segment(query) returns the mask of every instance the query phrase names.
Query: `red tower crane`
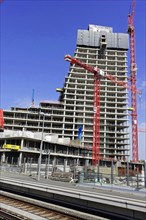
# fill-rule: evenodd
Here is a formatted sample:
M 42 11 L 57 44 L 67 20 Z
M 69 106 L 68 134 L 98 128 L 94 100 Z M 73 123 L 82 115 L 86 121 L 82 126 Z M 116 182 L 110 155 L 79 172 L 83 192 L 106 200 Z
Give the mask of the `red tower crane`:
M 4 130 L 4 120 L 3 111 L 4 110 L 0 109 L 0 132 L 3 132 Z
M 136 80 L 137 82 L 136 76 L 137 68 L 136 63 L 136 59 L 135 42 L 135 34 L 134 21 L 134 17 L 136 0 L 133 0 L 132 3 L 131 13 L 128 16 L 128 31 L 130 39 L 130 74 L 131 88 L 132 86 L 133 90 L 131 90 L 131 106 L 133 109 L 131 116 L 132 114 L 132 158 L 133 162 L 137 162 L 138 160 L 138 124 L 137 107 L 137 96 L 134 91 L 135 89 L 136 91 Z
M 115 77 L 111 75 L 96 67 L 93 67 L 86 64 L 76 59 L 71 57 L 70 55 L 66 55 L 65 58 L 65 60 L 70 62 L 72 64 L 79 65 L 77 66 L 81 67 L 94 74 L 94 108 L 93 127 L 93 137 L 92 156 L 92 164 L 95 165 L 99 162 L 100 156 L 100 78 L 105 78 L 110 80 L 118 85 L 131 90 L 134 94 L 138 93 L 139 95 L 141 92 L 141 91 L 128 85 L 126 82 L 122 81 L 117 81 L 119 80 Z

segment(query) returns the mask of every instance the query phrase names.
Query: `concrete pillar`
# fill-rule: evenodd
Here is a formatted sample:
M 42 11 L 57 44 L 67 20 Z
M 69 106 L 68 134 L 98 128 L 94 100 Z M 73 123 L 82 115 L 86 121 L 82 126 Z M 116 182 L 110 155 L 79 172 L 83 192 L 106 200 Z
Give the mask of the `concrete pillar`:
M 18 166 L 21 166 L 22 162 L 22 152 L 20 152 L 18 162 Z
M 24 158 L 23 169 L 23 171 L 21 172 L 26 173 L 26 158 Z
M 64 159 L 64 172 L 66 172 L 67 164 L 67 159 Z
M 13 165 L 13 162 L 14 158 L 12 156 L 11 161 L 11 165 Z
M 6 157 L 6 161 L 5 161 L 7 165 L 8 163 L 8 157 Z
M 145 171 L 143 165 L 142 167 L 141 174 L 139 176 L 139 180 L 141 183 L 141 185 L 145 187 Z
M 79 183 L 83 183 L 84 181 L 84 173 L 82 171 L 79 176 Z
M 24 139 L 22 137 L 21 142 L 21 149 L 23 149 L 24 143 Z
M 50 152 L 49 150 L 46 160 L 46 167 L 45 178 L 48 179 L 49 173 L 50 159 Z
M 79 165 L 79 158 L 78 157 L 76 162 L 78 167 Z
M 53 160 L 52 165 L 52 172 L 55 172 L 56 162 L 56 156 Z
M 127 186 L 129 186 L 129 162 L 127 160 L 127 173 L 126 171 L 127 175 Z
M 87 169 L 87 168 L 89 164 L 89 160 L 87 159 L 85 159 L 84 174 L 85 178 L 86 178 L 88 174 Z
M 74 164 L 73 175 L 74 180 L 76 176 L 76 159 L 74 159 Z
M 5 152 L 2 153 L 2 158 L 1 159 L 4 164 L 5 160 Z
M 111 162 L 111 184 L 113 184 L 114 178 L 114 165 L 112 160 Z
M 56 153 L 56 145 L 54 145 L 54 153 Z
M 29 169 L 29 173 L 31 176 L 32 164 L 32 159 L 34 158 L 30 158 L 30 162 Z
M 80 152 L 79 148 L 78 147 L 78 157 Z
M 89 159 L 86 159 L 85 162 L 85 166 L 88 167 L 89 165 Z
M 53 166 L 56 166 L 56 156 L 53 160 Z

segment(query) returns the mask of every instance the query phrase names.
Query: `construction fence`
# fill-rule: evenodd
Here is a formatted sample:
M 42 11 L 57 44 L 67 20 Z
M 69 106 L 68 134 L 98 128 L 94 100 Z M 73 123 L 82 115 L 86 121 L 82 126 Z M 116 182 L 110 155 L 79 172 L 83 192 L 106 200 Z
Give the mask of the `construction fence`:
M 146 188 L 146 163 L 144 163 L 143 168 L 140 172 L 138 169 L 132 170 L 130 166 L 124 167 L 118 167 L 114 165 L 108 167 L 104 166 L 97 166 L 96 168 L 91 166 L 79 166 L 76 164 L 72 164 L 68 165 L 64 164 L 56 164 L 46 158 L 41 161 L 41 165 L 40 174 L 41 178 L 52 179 L 52 180 L 68 182 L 81 184 L 85 184 L 93 186 L 103 186 L 112 185 L 125 187 L 129 187 L 135 189 L 139 189 Z M 35 177 L 37 178 L 38 174 L 38 160 L 33 160 L 35 159 L 30 158 L 26 160 L 24 159 L 23 163 L 19 164 L 18 158 L 11 157 L 11 162 L 5 162 L 0 161 L 0 171 L 3 172 L 19 173 Z

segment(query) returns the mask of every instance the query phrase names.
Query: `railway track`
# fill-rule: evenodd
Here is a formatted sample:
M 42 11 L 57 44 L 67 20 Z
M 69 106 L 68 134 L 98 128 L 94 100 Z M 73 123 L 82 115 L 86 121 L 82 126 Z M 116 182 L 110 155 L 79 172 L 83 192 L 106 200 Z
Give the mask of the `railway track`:
M 35 218 L 35 216 L 41 220 L 45 219 L 58 220 L 56 219 L 63 220 L 78 220 L 80 219 L 72 216 L 70 216 L 66 215 L 62 213 L 57 212 L 53 210 L 51 210 L 41 207 L 38 205 L 30 204 L 29 202 L 19 201 L 21 200 L 11 198 L 6 196 L 0 195 L 1 210 L 2 214 L 1 215 L 9 219 L 22 219 L 28 220 Z M 9 215 L 10 217 L 10 218 L 8 217 Z
M 12 213 L 9 212 L 5 210 L 0 210 L 0 220 L 22 220 L 22 217 L 17 216 Z
M 80 217 L 80 213 L 76 211 L 61 207 L 51 204 L 49 204 L 50 208 L 43 207 L 43 204 L 45 204 L 45 202 L 41 202 L 33 199 L 27 198 L 28 202 L 25 202 L 26 198 L 22 196 L 18 196 L 17 200 L 15 194 L 13 199 L 13 194 L 4 192 L 1 194 L 8 194 L 6 195 L 0 195 L 0 202 L 1 206 L 0 213 L 1 218 L 0 219 L 9 220 L 51 220 L 79 220 L 88 219 L 92 220 L 103 219 L 105 220 L 106 218 L 94 216 L 90 215 L 91 216 L 84 214 L 85 216 Z M 57 209 L 57 211 L 55 210 L 53 209 Z

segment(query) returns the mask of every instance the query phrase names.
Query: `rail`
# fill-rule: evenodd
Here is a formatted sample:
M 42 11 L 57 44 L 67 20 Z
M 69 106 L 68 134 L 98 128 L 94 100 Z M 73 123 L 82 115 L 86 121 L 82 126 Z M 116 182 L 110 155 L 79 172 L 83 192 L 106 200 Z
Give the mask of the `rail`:
M 3 211 L 1 207 L 0 211 L 0 215 L 1 219 L 12 220 L 21 220 L 25 219 L 26 220 L 26 218 L 22 218 L 22 215 L 21 217 L 19 216 L 15 216 L 17 215 L 13 213 L 13 214 L 9 212 L 11 211 L 4 210 Z

